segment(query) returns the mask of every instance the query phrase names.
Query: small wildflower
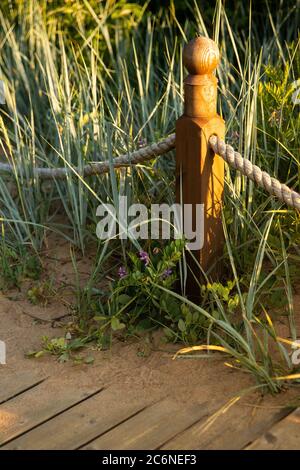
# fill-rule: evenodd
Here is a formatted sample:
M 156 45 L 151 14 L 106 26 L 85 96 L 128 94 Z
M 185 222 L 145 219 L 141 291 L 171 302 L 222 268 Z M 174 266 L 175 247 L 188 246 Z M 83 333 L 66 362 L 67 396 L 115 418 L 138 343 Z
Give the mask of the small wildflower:
M 139 254 L 140 259 L 144 262 L 145 266 L 147 266 L 149 264 L 150 260 L 148 253 L 144 251 L 140 251 Z
M 172 273 L 173 272 L 171 268 L 167 268 L 162 275 L 162 278 L 165 279 L 169 277 Z
M 271 115 L 268 121 L 269 122 L 271 126 L 275 126 L 279 124 L 281 116 L 281 111 L 279 110 L 274 110 Z
M 138 148 L 142 148 L 146 146 L 147 144 L 147 139 L 145 138 L 140 138 L 138 141 Z
M 118 271 L 119 278 L 121 279 L 125 277 L 126 277 L 127 273 L 126 268 L 123 266 L 119 268 Z

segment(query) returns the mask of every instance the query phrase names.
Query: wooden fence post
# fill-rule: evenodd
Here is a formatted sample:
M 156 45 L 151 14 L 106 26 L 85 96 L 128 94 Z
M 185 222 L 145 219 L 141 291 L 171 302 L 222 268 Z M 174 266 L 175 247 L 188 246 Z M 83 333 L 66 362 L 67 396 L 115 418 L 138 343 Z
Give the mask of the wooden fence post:
M 225 126 L 223 120 L 216 112 L 217 98 L 217 79 L 213 73 L 219 62 L 219 51 L 215 42 L 205 37 L 197 37 L 185 46 L 183 54 L 183 62 L 189 73 L 184 82 L 184 114 L 177 120 L 176 127 L 176 201 L 185 204 L 192 204 L 193 224 L 195 224 L 196 204 L 204 204 L 204 241 L 202 249 L 192 252 L 195 257 L 205 271 L 209 270 L 218 260 L 223 251 L 223 233 L 221 215 L 221 211 L 224 183 L 224 163 L 222 159 L 213 153 L 208 144 L 209 138 L 213 133 L 224 139 Z M 201 279 L 201 272 L 191 256 L 187 255 L 187 260 L 189 268 L 186 290 L 188 297 L 196 299 L 199 295 L 199 288 L 196 279 Z M 215 276 L 220 273 L 221 267 L 218 262 L 211 274 Z

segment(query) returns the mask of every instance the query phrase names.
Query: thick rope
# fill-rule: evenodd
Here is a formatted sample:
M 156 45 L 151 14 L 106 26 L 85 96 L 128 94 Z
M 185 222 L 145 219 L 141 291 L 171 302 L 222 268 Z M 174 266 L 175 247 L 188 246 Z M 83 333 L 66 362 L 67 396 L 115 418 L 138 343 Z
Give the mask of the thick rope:
M 75 172 L 85 177 L 109 172 L 111 164 L 113 168 L 129 166 L 133 164 L 138 164 L 158 156 L 166 153 L 175 147 L 175 134 L 171 134 L 169 137 L 159 142 L 135 151 L 131 153 L 122 155 L 113 159 L 112 164 L 108 161 L 91 163 L 83 167 L 83 170 L 67 168 L 33 168 L 33 175 L 45 180 L 54 178 L 57 179 L 63 179 L 70 175 L 74 174 Z M 19 174 L 25 173 L 23 169 L 18 167 L 15 169 L 12 165 L 4 163 L 0 163 L 0 172 L 12 174 L 16 171 Z
M 267 173 L 263 171 L 257 166 L 252 164 L 250 160 L 244 158 L 229 145 L 228 145 L 221 139 L 215 136 L 211 136 L 209 139 L 209 143 L 214 152 L 220 156 L 231 166 L 249 178 L 272 195 L 276 197 L 288 205 L 300 211 L 300 194 L 292 190 L 284 184 L 281 184 L 277 179 L 273 178 Z
M 272 195 L 276 197 L 288 205 L 300 211 L 300 194 L 292 190 L 287 186 L 260 169 L 258 166 L 252 164 L 250 160 L 244 158 L 229 145 L 216 136 L 209 137 L 209 144 L 215 153 L 219 155 L 231 166 L 249 178 Z M 80 174 L 84 177 L 105 173 L 109 171 L 111 166 L 114 168 L 119 168 L 141 163 L 166 153 L 175 147 L 176 134 L 172 134 L 160 142 L 151 145 L 128 154 L 114 158 L 111 165 L 108 161 L 91 163 L 85 166 L 81 172 L 77 167 L 73 170 L 69 168 L 33 168 L 33 174 L 44 180 L 48 180 L 54 178 L 59 179 L 63 179 L 75 172 Z M 10 164 L 0 163 L 0 171 L 11 174 L 16 171 Z M 21 173 L 25 171 L 17 167 L 16 172 Z

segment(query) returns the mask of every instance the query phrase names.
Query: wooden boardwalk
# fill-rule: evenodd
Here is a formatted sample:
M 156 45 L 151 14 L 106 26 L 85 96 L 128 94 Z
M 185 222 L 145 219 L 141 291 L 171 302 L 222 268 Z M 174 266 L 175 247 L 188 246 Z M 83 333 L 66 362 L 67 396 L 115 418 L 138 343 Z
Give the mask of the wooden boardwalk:
M 6 382 L 2 380 L 0 394 L 0 450 L 15 449 L 95 449 L 125 449 L 163 449 L 167 450 L 180 449 L 300 449 L 300 410 L 278 409 L 271 410 L 267 416 L 258 414 L 251 425 L 245 425 L 243 413 L 239 413 L 226 424 L 221 425 L 213 436 L 202 432 L 203 424 L 213 412 L 207 402 L 183 406 L 170 396 L 156 401 L 135 395 L 124 395 L 122 387 L 115 385 L 105 386 L 100 381 L 86 387 L 76 384 L 76 371 L 73 380 L 52 382 L 51 377 L 38 377 L 29 372 L 18 374 L 17 379 L 8 378 Z

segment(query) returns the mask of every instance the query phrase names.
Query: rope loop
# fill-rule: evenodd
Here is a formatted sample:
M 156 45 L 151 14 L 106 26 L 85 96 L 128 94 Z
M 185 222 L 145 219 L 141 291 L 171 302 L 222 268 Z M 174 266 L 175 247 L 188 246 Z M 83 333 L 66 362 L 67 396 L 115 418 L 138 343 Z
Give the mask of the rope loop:
M 257 165 L 253 165 L 251 161 L 242 157 L 240 153 L 236 152 L 231 146 L 226 144 L 223 140 L 214 135 L 209 138 L 209 143 L 214 152 L 218 155 L 223 158 L 224 161 L 250 179 L 269 193 L 288 205 L 300 211 L 300 194 L 290 188 L 284 184 L 282 184 L 276 179 L 272 177 L 266 172 L 261 170 Z

